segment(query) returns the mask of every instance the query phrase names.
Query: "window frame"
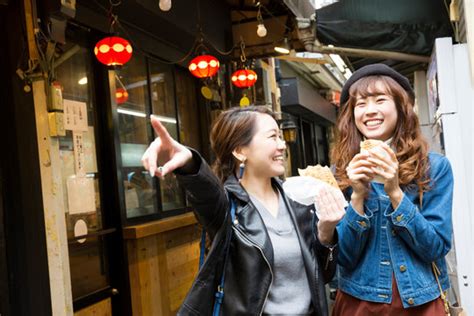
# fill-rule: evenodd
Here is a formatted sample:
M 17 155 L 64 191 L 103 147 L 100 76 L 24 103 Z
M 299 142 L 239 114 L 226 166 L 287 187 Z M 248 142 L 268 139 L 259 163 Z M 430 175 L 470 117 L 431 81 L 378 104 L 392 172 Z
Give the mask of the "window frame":
M 117 172 L 119 176 L 118 183 L 118 195 L 120 203 L 120 210 L 122 221 L 122 226 L 130 226 L 168 218 L 175 216 L 184 214 L 192 211 L 194 209 L 188 203 L 185 195 L 185 206 L 183 207 L 164 211 L 161 199 L 161 189 L 160 180 L 156 177 L 153 178 L 156 190 L 156 202 L 158 207 L 157 212 L 134 217 L 127 217 L 127 211 L 125 203 L 125 191 L 123 185 L 124 176 L 122 173 L 121 144 L 120 140 L 117 107 L 116 101 L 111 100 L 111 110 L 114 117 L 113 131 L 116 144 L 116 154 Z M 177 141 L 180 142 L 180 133 L 181 123 L 178 106 L 178 101 L 176 79 L 178 70 L 176 65 L 169 65 L 158 59 L 145 54 L 140 54 L 140 58 L 144 59 L 146 69 L 147 91 L 147 95 L 145 103 L 145 112 L 148 118 L 153 109 L 151 77 L 152 63 L 161 64 L 169 68 L 173 82 L 173 103 L 177 127 Z M 112 82 L 113 76 L 109 74 L 109 84 L 111 91 L 115 90 L 115 81 Z M 149 123 L 148 127 L 149 135 L 154 135 L 153 127 Z M 202 126 L 200 123 L 199 125 L 201 140 L 203 144 Z M 150 143 L 154 140 L 154 136 L 149 136 L 148 143 Z M 185 194 L 184 189 L 180 186 L 180 190 Z M 199 111 L 201 117 L 203 112 Z M 110 71 L 114 73 L 115 69 Z

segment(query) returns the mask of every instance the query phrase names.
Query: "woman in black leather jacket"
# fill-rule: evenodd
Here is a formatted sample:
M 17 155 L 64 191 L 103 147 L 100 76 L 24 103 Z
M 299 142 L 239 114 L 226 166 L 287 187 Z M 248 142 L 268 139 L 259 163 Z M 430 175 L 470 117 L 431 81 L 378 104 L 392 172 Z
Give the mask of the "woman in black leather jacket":
M 327 306 L 324 284 L 330 281 L 335 271 L 337 251 L 337 234 L 334 228 L 346 212 L 329 189 L 314 194 L 320 200 L 317 220 L 313 206 L 305 206 L 287 198 L 277 177 L 284 174 L 284 157 L 286 147 L 272 113 L 266 107 L 234 108 L 224 112 L 217 118 L 211 133 L 211 145 L 216 157 L 212 171 L 199 153 L 180 144 L 171 138 L 158 119 L 152 116 L 151 122 L 158 136 L 145 153 L 142 159 L 144 166 L 153 175 L 162 177 L 171 172 L 175 173 L 180 183 L 187 191 L 189 199 L 195 209 L 196 216 L 213 240 L 209 253 L 177 315 L 212 315 L 214 296 L 224 268 L 225 246 L 226 238 L 230 237 L 229 257 L 225 269 L 224 297 L 221 312 L 225 315 L 270 315 L 274 314 L 327 315 Z M 231 221 L 229 197 L 236 206 L 235 220 Z M 166 162 L 163 166 L 157 167 L 157 157 Z

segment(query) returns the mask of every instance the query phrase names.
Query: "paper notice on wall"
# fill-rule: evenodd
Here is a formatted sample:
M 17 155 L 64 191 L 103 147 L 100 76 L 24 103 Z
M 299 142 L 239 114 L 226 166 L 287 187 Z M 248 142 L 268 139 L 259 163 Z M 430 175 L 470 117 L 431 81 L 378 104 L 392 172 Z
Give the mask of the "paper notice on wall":
M 73 148 L 74 152 L 75 170 L 77 176 L 80 177 L 84 177 L 86 173 L 85 166 L 84 140 L 83 132 L 79 132 L 73 131 Z
M 86 102 L 81 102 L 64 99 L 64 127 L 66 130 L 79 131 L 88 131 L 87 108 Z
M 75 214 L 87 213 L 96 211 L 94 180 L 93 178 L 72 176 L 67 179 L 68 210 L 70 215 Z
M 96 150 L 94 132 L 94 127 L 90 126 L 89 125 L 88 132 L 83 133 L 84 141 L 84 147 L 85 165 L 85 169 L 86 173 L 97 173 L 98 171 L 97 167 Z

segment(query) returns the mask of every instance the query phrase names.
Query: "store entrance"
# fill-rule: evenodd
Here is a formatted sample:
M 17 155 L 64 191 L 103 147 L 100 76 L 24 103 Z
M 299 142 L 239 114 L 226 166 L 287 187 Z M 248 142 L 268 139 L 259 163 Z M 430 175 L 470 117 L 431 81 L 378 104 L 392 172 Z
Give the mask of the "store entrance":
M 75 315 L 90 315 L 98 313 L 110 315 L 129 315 L 128 271 L 123 258 L 124 249 L 120 233 L 120 215 L 114 202 L 116 199 L 113 192 L 116 186 L 113 182 L 110 168 L 111 154 L 105 145 L 107 136 L 104 115 L 108 104 L 97 97 L 106 94 L 100 89 L 107 80 L 107 72 L 96 63 L 92 51 L 88 48 L 92 46 L 94 35 L 88 30 L 68 24 L 68 37 L 66 43 L 59 46 L 62 54 L 55 66 L 55 80 L 51 87 L 60 99 L 60 107 L 52 110 L 64 114 L 64 132 L 57 136 L 59 148 L 59 165 L 61 177 L 61 191 L 63 196 L 68 246 L 73 306 Z

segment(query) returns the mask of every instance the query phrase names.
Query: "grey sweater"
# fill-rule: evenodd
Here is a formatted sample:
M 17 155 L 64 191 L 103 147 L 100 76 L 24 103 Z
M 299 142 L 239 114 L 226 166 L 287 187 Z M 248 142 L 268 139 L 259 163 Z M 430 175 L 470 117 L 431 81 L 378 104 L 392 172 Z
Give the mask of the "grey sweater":
M 304 265 L 299 241 L 292 221 L 282 196 L 279 193 L 279 204 L 278 213 L 276 219 L 258 199 L 250 195 L 250 199 L 257 209 L 263 220 L 267 229 L 273 248 L 274 255 L 273 270 L 273 282 L 264 309 L 264 315 L 305 315 L 310 314 L 311 298 L 309 285 Z

